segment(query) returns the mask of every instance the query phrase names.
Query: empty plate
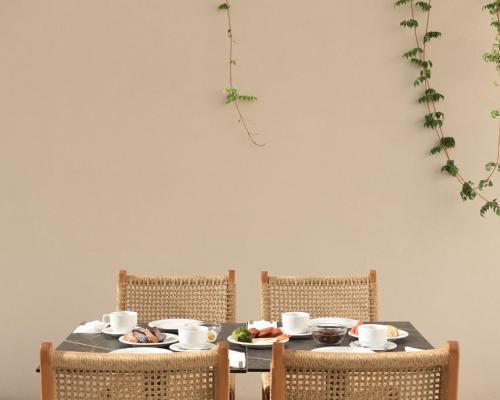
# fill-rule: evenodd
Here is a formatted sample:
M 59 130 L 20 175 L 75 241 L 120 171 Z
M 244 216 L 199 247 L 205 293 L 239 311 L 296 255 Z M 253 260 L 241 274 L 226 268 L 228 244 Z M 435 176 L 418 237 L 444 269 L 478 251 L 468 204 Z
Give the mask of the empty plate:
M 167 330 L 177 330 L 184 327 L 191 325 L 201 325 L 202 321 L 190 319 L 165 319 L 153 321 L 149 323 L 149 327 L 156 327 L 160 329 Z

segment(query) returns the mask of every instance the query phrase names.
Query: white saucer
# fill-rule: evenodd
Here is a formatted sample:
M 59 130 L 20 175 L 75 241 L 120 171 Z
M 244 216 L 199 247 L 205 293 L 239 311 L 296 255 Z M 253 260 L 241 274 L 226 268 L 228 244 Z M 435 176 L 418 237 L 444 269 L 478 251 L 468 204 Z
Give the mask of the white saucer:
M 367 348 L 361 347 L 357 347 L 337 346 L 330 346 L 326 347 L 322 347 L 316 348 L 310 351 L 317 352 L 322 352 L 343 353 L 374 353 L 374 351 Z
M 310 327 L 307 332 L 301 333 L 283 332 L 286 335 L 291 338 L 303 338 L 308 337 L 312 335 L 312 330 Z
M 191 348 L 187 348 L 183 346 L 179 343 L 175 343 L 170 346 L 170 349 L 177 352 L 192 352 L 210 350 L 216 347 L 216 343 L 207 343 L 201 347 Z
M 112 326 L 108 326 L 102 329 L 102 333 L 115 337 L 119 337 L 128 333 L 132 331 L 130 330 L 118 332 L 114 331 L 111 327 Z M 134 329 L 138 327 L 133 328 Z
M 356 348 L 364 348 L 369 349 L 375 351 L 385 351 L 394 350 L 397 346 L 397 344 L 393 342 L 387 341 L 384 346 L 379 348 L 364 346 L 361 345 L 359 341 L 354 341 L 350 343 L 350 346 Z
M 394 337 L 388 337 L 387 339 L 388 341 L 392 341 L 401 339 L 405 338 L 409 336 L 409 333 L 406 331 L 401 329 L 397 329 L 399 330 L 399 335 Z M 348 335 L 354 338 L 358 339 L 358 335 L 351 332 L 353 331 L 351 329 L 348 333 Z
M 172 353 L 172 351 L 167 349 L 158 348 L 150 347 L 134 347 L 132 348 L 125 348 L 111 351 L 110 353 L 117 354 L 159 354 Z

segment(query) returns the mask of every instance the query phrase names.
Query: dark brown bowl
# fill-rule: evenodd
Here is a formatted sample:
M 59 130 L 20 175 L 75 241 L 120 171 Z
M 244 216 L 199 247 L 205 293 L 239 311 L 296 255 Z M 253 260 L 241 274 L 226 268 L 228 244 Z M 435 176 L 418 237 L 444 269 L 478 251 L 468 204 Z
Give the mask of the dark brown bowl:
M 345 337 L 347 333 L 347 328 L 339 326 L 323 326 L 319 325 L 312 328 L 312 336 L 316 343 L 323 345 L 334 345 L 340 343 Z

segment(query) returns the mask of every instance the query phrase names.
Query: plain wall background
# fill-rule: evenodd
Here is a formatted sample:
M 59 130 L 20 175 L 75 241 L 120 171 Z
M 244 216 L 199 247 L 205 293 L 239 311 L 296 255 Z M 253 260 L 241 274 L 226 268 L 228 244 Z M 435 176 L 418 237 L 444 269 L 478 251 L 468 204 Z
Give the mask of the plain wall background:
M 120 265 L 137 274 L 224 274 L 228 266 L 237 266 L 239 320 L 259 317 L 259 270 L 266 268 L 273 274 L 306 275 L 364 274 L 370 265 L 379 270 L 381 319 L 410 320 L 438 347 L 448 338 L 461 341 L 461 399 L 498 399 L 500 342 L 487 337 L 499 329 L 499 218 L 480 219 L 479 204 L 462 204 L 455 181 L 438 173 L 443 158 L 427 156 L 435 138 L 420 126 L 425 109 L 414 103 L 420 92 L 411 86 L 417 70 L 403 63 L 399 55 L 413 46 L 411 34 L 398 27 L 406 12 L 394 9 L 391 1 L 233 1 L 236 68 L 235 83 L 239 90 L 259 96 L 259 103 L 242 107 L 266 147 L 251 147 L 238 123 L 234 108 L 224 104 L 223 88 L 227 85 L 227 44 L 225 15 L 216 11 L 217 1 L 0 0 L 0 263 L 1 267 L 0 394 L 1 399 L 35 399 L 38 395 L 38 345 L 43 340 L 60 341 L 78 322 L 97 318 L 114 307 L 117 270 Z M 453 153 L 465 174 L 478 181 L 485 163 L 494 158 L 497 127 L 488 114 L 498 101 L 494 67 L 481 61 L 482 53 L 490 48 L 494 34 L 481 2 L 442 0 L 433 5 L 432 27 L 443 31 L 443 39 L 431 42 L 431 57 L 436 63 L 434 85 L 446 94 L 447 130 L 457 138 L 457 148 Z M 239 377 L 238 397 L 245 400 L 259 397 L 258 376 Z

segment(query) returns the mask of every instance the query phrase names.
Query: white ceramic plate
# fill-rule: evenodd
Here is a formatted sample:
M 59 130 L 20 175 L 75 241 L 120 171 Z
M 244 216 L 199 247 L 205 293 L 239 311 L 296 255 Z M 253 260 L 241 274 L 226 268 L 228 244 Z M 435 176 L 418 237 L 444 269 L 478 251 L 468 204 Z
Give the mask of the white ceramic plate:
M 350 329 L 354 327 L 357 323 L 357 321 L 352 319 L 347 318 L 331 317 L 326 317 L 322 318 L 318 318 L 312 319 L 308 322 L 310 326 L 321 325 L 329 325 L 342 326 Z
M 364 348 L 369 349 L 375 351 L 386 351 L 393 350 L 397 347 L 396 343 L 388 341 L 386 343 L 383 347 L 379 348 L 372 347 L 362 346 L 359 341 L 354 341 L 350 343 L 350 346 L 354 348 Z
M 409 334 L 407 331 L 400 329 L 399 330 L 399 335 L 395 337 L 389 337 L 387 338 L 390 342 L 391 341 L 397 340 L 405 338 L 409 336 Z M 348 334 L 350 336 L 354 338 L 358 339 L 358 335 L 353 333 L 351 332 L 353 331 L 349 331 Z
M 203 321 L 188 319 L 165 319 L 163 320 L 157 320 L 151 322 L 147 325 L 152 328 L 157 327 L 164 330 L 177 330 L 184 327 L 191 325 L 201 325 Z
M 167 335 L 166 339 L 162 342 L 154 343 L 138 343 L 130 342 L 125 340 L 125 335 L 121 336 L 120 336 L 118 340 L 122 343 L 132 346 L 139 347 L 163 347 L 173 343 L 178 342 L 178 336 L 174 334 L 167 334 Z
M 194 348 L 189 348 L 183 347 L 180 343 L 176 343 L 172 345 L 171 344 L 170 349 L 177 352 L 192 352 L 210 350 L 217 346 L 213 343 L 205 343 L 207 344 L 202 347 Z
M 316 352 L 320 352 L 341 353 L 374 353 L 374 351 L 366 348 L 360 347 L 356 347 L 336 346 L 331 346 L 327 347 L 322 347 L 316 348 L 310 351 Z
M 273 344 L 276 340 L 276 338 L 254 338 L 252 342 L 253 343 L 245 342 L 240 342 L 236 340 L 231 335 L 227 337 L 227 341 L 231 343 L 240 345 L 245 347 L 252 348 L 263 348 L 272 347 Z M 279 342 L 285 343 L 289 341 L 289 338 L 287 338 L 282 340 Z
M 115 350 L 110 352 L 110 353 L 119 354 L 159 354 L 172 353 L 172 351 L 167 349 L 158 348 L 150 347 L 135 347 L 131 348 L 127 348 Z
M 122 332 L 114 332 L 110 325 L 107 327 L 103 328 L 102 333 L 106 334 L 107 335 L 115 337 L 119 337 L 128 333 L 132 331 L 130 330 L 129 330 Z

